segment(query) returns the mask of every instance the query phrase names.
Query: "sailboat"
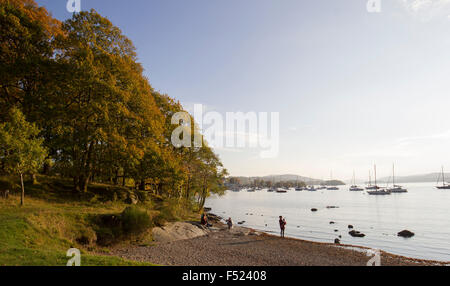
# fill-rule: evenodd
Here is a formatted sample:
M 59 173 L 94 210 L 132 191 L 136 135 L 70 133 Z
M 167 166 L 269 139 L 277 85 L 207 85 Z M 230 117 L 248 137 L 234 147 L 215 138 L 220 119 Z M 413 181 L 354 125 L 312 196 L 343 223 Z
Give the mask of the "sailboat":
M 365 190 L 357 185 L 356 184 L 355 172 L 353 172 L 353 185 L 351 186 L 350 187 L 349 191 L 362 191 Z
M 442 186 L 436 186 L 436 188 L 441 189 L 450 189 L 450 184 L 446 183 L 445 180 L 444 169 L 442 166 Z M 438 180 L 438 182 L 440 178 L 439 176 Z
M 375 184 L 376 185 L 372 185 L 371 178 L 371 173 L 369 170 L 369 178 L 368 187 L 367 185 L 366 190 L 376 190 L 380 188 Z
M 296 188 L 295 186 L 295 191 L 303 191 L 304 189 L 298 185 L 298 177 L 297 175 Z
M 309 186 L 307 189 L 307 191 L 317 191 L 317 189 L 313 186 Z
M 339 190 L 339 188 L 335 186 L 330 186 L 325 189 L 329 190 Z M 333 175 L 331 171 L 330 181 L 331 183 L 333 179 Z
M 366 192 L 370 195 L 389 195 L 392 193 L 389 191 L 384 189 L 380 189 L 377 185 L 376 174 L 376 165 L 374 166 L 375 182 L 374 188 L 373 190 L 369 190 Z
M 279 188 L 275 191 L 278 193 L 287 193 L 287 190 L 284 188 Z
M 407 189 L 403 188 L 402 186 L 398 185 L 395 184 L 395 165 L 393 165 L 393 186 L 392 188 L 388 188 L 388 192 L 389 191 L 392 193 L 406 193 L 408 192 Z

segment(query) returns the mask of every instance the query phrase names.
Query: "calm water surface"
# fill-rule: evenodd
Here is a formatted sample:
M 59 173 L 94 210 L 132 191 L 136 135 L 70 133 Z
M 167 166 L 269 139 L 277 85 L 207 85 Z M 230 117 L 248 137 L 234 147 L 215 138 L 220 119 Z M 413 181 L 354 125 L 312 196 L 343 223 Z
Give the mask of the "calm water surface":
M 381 249 L 391 253 L 417 258 L 445 261 L 450 261 L 450 190 L 436 190 L 432 183 L 415 183 L 403 185 L 408 188 L 409 193 L 399 194 L 394 194 L 387 196 L 371 196 L 363 192 L 348 192 L 348 186 L 342 187 L 339 191 L 323 190 L 312 192 L 291 190 L 287 193 L 270 193 L 265 190 L 252 193 L 244 191 L 238 192 L 228 191 L 225 196 L 220 197 L 214 196 L 208 199 L 206 207 L 212 207 L 212 212 L 223 217 L 232 217 L 234 223 L 241 221 L 246 221 L 245 226 L 270 233 L 279 232 L 278 219 L 280 215 L 286 217 L 287 223 L 286 236 L 321 242 L 333 242 L 338 236 L 342 235 L 341 243 Z M 367 235 L 363 238 L 353 238 L 348 233 L 348 227 L 351 223 L 357 230 Z M 397 232 L 407 229 L 415 233 L 414 238 L 406 239 L 397 236 Z M 327 209 L 327 205 L 340 207 L 335 209 Z M 310 208 L 317 208 L 319 212 L 312 212 Z M 329 224 L 332 220 L 336 224 Z

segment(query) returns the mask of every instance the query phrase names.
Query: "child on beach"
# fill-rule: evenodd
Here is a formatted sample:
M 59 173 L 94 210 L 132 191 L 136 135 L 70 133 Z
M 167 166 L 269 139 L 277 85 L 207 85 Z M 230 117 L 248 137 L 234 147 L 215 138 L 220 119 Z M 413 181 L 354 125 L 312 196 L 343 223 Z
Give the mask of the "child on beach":
M 281 229 L 280 235 L 283 239 L 285 235 L 285 228 L 286 224 L 287 224 L 285 219 L 281 216 L 279 218 L 280 231 Z
M 228 226 L 228 230 L 232 230 L 231 229 L 233 225 L 233 223 L 231 217 L 229 217 L 226 221 L 226 222 Z
M 211 225 L 213 224 L 208 223 L 208 218 L 206 214 L 204 212 L 201 217 L 201 225 L 202 225 L 208 228 L 213 226 Z

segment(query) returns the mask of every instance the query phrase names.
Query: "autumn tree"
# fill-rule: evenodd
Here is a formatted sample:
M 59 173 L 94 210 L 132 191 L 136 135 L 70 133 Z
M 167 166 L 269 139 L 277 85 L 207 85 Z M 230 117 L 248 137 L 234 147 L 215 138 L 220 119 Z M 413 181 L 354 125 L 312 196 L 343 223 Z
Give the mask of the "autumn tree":
M 49 15 L 45 8 L 40 7 L 32 0 L 0 0 L 0 25 L 1 29 L 0 38 L 0 117 L 4 119 L 7 115 L 10 108 L 18 104 L 26 114 L 30 113 L 41 104 L 39 101 L 39 93 L 41 85 L 45 82 L 44 79 L 48 73 L 47 69 L 50 65 L 53 56 L 52 39 L 60 33 L 59 27 L 60 23 Z M 37 118 L 32 118 L 29 120 L 34 120 Z
M 171 139 L 172 134 L 177 126 L 172 123 L 172 116 L 179 112 L 185 112 L 181 104 L 169 96 L 155 91 L 145 76 L 142 66 L 138 63 L 135 48 L 132 43 L 116 26 L 93 10 L 74 14 L 72 18 L 62 23 L 52 18 L 50 14 L 32 0 L 0 0 L 0 122 L 10 124 L 9 110 L 17 106 L 24 113 L 20 116 L 16 114 L 17 120 L 27 120 L 33 124 L 27 125 L 28 139 L 38 140 L 30 147 L 43 143 L 48 155 L 43 170 L 48 175 L 50 165 L 54 166 L 55 174 L 73 179 L 74 191 L 86 192 L 91 181 L 126 185 L 127 180 L 142 190 L 149 190 L 164 197 L 176 197 L 203 205 L 210 193 L 222 193 L 224 189 L 222 185 L 226 172 L 216 154 L 204 142 L 203 146 L 183 147 L 173 145 Z M 200 132 L 190 114 L 192 134 Z M 33 147 L 29 158 L 36 158 L 37 147 Z M 5 130 L 3 140 L 12 140 L 7 134 Z M 38 169 L 34 167 L 26 172 L 31 172 Z M 9 153 L 4 149 L 3 158 Z
M 63 70 L 68 71 L 57 96 L 62 99 L 55 108 L 53 114 L 58 113 L 58 125 L 54 126 L 54 137 L 58 139 L 58 162 L 70 162 L 70 173 L 73 178 L 75 189 L 82 192 L 86 191 L 90 180 L 96 171 L 101 175 L 115 173 L 120 169 L 125 173 L 134 167 L 143 157 L 145 148 L 149 145 L 149 141 L 155 141 L 161 131 L 160 120 L 161 116 L 151 95 L 151 87 L 142 75 L 143 69 L 136 61 L 135 49 L 130 40 L 123 35 L 111 22 L 94 11 L 77 13 L 61 27 L 65 35 L 58 38 L 57 43 L 58 51 L 57 60 Z

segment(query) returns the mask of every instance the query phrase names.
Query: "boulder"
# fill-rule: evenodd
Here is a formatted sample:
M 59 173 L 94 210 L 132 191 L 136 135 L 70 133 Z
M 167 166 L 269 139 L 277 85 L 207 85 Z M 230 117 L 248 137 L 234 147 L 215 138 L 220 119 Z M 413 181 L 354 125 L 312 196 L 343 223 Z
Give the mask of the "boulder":
M 349 230 L 350 229 L 353 229 L 354 228 L 353 225 L 348 225 Z
M 330 222 L 331 226 L 332 225 L 336 223 L 333 221 Z
M 207 235 L 209 230 L 204 229 L 200 224 L 194 223 L 178 222 L 170 223 L 163 227 L 157 227 L 152 230 L 152 236 L 155 242 L 172 242 L 181 240 L 190 239 L 198 237 Z
M 312 208 L 311 211 L 313 212 L 317 212 L 319 210 L 315 208 Z
M 406 238 L 410 238 L 414 236 L 415 234 L 412 232 L 408 230 L 404 230 L 400 232 L 399 231 L 398 236 L 401 237 Z
M 216 222 L 216 223 L 222 220 L 222 217 L 216 215 L 211 213 L 207 213 L 207 215 L 208 221 L 212 222 Z
M 336 244 L 340 244 L 340 239 L 336 238 L 334 242 Z
M 353 230 L 348 233 L 353 237 L 365 237 L 365 234 L 361 233 L 358 231 Z

